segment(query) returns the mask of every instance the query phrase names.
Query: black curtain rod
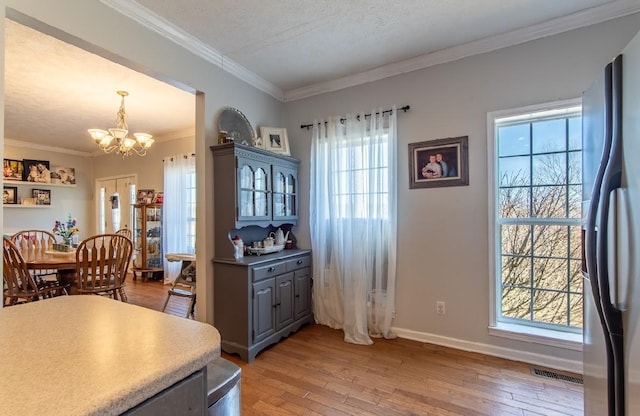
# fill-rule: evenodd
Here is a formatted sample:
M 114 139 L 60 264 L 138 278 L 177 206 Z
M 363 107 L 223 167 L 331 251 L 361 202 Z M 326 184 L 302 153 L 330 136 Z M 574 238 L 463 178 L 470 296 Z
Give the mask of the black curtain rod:
M 397 110 L 401 110 L 404 112 L 408 112 L 406 111 L 410 110 L 410 105 L 406 105 L 402 107 L 397 109 Z M 313 124 L 302 124 L 301 127 L 303 129 L 309 129 L 313 127 Z M 393 112 L 393 110 L 384 110 L 383 112 L 382 110 L 382 115 Z M 340 118 L 341 123 L 345 123 L 343 122 L 347 120 L 344 118 Z M 371 116 L 371 114 L 365 114 L 365 118 Z M 375 112 L 376 115 L 380 114 L 379 112 Z M 359 120 L 360 116 L 358 114 L 357 119 Z M 320 124 L 319 122 L 318 125 Z
M 197 155 L 194 153 L 189 154 L 191 155 L 183 155 L 184 160 L 185 159 L 189 157 L 189 156 L 194 157 Z M 171 157 L 170 160 L 173 160 L 173 157 Z M 165 162 L 165 159 L 162 159 L 163 162 Z

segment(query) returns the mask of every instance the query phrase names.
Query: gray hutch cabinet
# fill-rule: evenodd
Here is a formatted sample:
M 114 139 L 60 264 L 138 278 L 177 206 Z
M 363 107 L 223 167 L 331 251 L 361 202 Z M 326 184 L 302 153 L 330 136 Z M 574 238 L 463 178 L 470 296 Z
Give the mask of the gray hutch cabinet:
M 274 227 L 296 225 L 298 218 L 298 173 L 299 161 L 293 158 L 234 143 L 211 146 L 214 158 L 215 257 L 213 261 L 214 267 L 214 325 L 222 335 L 221 347 L 223 351 L 238 354 L 243 360 L 251 362 L 261 350 L 296 331 L 303 325 L 313 321 L 311 298 L 311 250 L 289 249 L 275 253 L 256 256 L 245 255 L 242 259 L 234 259 L 232 245 L 229 240 L 231 234 L 244 235 L 266 234 Z

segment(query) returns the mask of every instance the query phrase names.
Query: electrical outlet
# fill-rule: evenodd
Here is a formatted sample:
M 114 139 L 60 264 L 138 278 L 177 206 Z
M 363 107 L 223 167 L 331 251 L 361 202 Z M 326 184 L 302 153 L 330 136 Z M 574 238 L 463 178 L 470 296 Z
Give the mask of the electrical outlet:
M 436 304 L 436 308 L 437 314 L 442 315 L 444 315 L 446 311 L 445 308 L 445 302 L 443 301 L 437 301 Z

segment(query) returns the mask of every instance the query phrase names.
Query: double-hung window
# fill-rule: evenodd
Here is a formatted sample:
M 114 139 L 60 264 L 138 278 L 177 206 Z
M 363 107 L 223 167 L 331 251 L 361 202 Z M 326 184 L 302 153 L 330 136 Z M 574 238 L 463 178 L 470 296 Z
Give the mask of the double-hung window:
M 580 333 L 582 326 L 583 285 L 581 271 L 581 213 L 582 197 L 581 109 L 579 99 L 510 111 L 493 112 L 489 116 L 489 137 L 493 136 L 493 146 L 489 145 L 490 181 L 493 198 L 490 231 L 492 235 L 492 275 L 494 291 L 492 317 L 492 326 L 505 325 L 518 328 L 524 332 L 536 333 L 536 329 L 559 331 L 563 333 Z
M 196 191 L 197 193 L 196 184 L 196 173 L 194 168 L 186 174 L 184 196 L 185 197 L 184 201 L 186 208 L 185 212 L 187 225 L 185 231 L 185 235 L 187 242 L 187 249 L 189 253 L 195 253 L 196 239 Z

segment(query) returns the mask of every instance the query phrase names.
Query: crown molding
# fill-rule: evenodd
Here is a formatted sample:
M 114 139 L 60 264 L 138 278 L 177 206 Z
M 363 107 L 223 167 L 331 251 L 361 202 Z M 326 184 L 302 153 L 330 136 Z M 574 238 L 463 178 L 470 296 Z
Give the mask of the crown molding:
M 288 102 L 367 83 L 484 53 L 572 30 L 640 12 L 640 3 L 636 0 L 619 0 L 585 10 L 538 24 L 456 46 L 333 80 L 284 91 L 246 68 L 238 64 L 218 51 L 132 0 L 99 0 L 105 5 L 134 20 L 145 27 L 157 33 L 247 83 L 281 101 Z
M 636 0 L 621 0 L 584 10 L 570 15 L 554 19 L 538 24 L 456 46 L 359 73 L 333 80 L 285 91 L 284 98 L 285 102 L 293 101 L 366 83 L 410 72 L 507 47 L 516 45 L 544 37 L 550 36 L 613 19 L 640 12 L 640 3 Z
M 39 144 L 27 141 L 10 139 L 4 138 L 4 145 L 6 145 L 43 151 L 60 153 L 84 157 L 91 157 L 93 153 L 63 148 L 44 145 Z
M 100 0 L 100 2 L 137 22 L 143 26 L 174 42 L 178 45 L 236 77 L 241 80 L 281 101 L 284 101 L 284 92 L 278 87 L 238 64 L 215 49 L 144 7 L 132 0 Z

